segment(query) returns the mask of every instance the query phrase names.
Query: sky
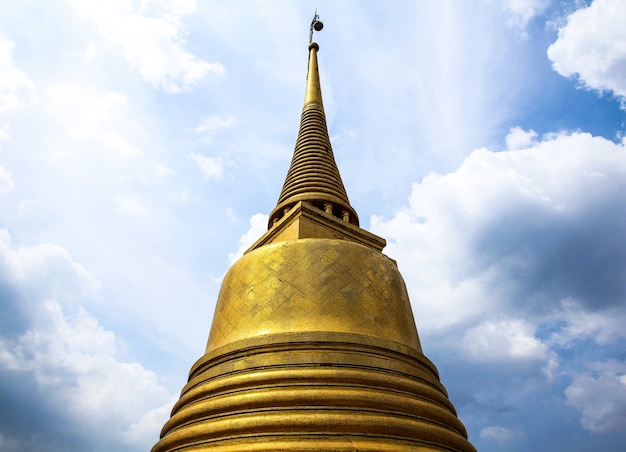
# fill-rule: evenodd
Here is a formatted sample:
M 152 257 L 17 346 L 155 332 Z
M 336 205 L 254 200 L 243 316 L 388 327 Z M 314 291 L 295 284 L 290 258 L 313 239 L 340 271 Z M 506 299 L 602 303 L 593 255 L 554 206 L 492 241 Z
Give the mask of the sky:
M 480 451 L 621 451 L 626 438 L 626 4 L 622 0 L 318 1 L 70 0 L 0 1 L 0 451 L 141 451 L 150 449 L 187 379 L 189 368 L 204 352 L 222 276 L 243 251 L 265 231 L 267 216 L 276 203 L 293 152 L 304 95 L 309 25 L 316 7 L 325 26 L 317 35 L 322 91 L 334 152 L 347 192 L 364 228 L 387 239 L 386 254 L 397 261 L 408 288 L 424 353 L 434 362 L 472 442 Z

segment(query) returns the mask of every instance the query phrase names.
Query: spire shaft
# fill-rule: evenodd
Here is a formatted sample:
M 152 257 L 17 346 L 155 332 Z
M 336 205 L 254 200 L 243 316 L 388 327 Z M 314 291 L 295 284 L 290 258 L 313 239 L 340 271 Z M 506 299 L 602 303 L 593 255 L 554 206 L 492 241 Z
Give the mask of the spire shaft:
M 319 108 L 323 108 L 323 104 L 322 97 L 317 58 L 317 54 L 319 47 L 317 43 L 311 43 L 309 46 L 309 57 L 306 89 L 304 107 L 305 109 L 309 103 L 313 102 L 319 104 Z

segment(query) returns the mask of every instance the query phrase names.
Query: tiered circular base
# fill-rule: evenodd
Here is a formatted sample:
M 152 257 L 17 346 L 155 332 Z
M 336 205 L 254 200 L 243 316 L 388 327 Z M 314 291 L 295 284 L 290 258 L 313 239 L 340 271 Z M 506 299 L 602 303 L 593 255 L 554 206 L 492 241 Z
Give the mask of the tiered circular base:
M 399 343 L 369 336 L 345 333 L 313 332 L 273 334 L 234 342 L 206 354 L 192 368 L 189 380 L 162 431 L 161 438 L 151 452 L 179 451 L 183 450 L 248 451 L 289 450 L 298 451 L 476 451 L 467 439 L 465 428 L 459 420 L 433 365 L 422 353 Z

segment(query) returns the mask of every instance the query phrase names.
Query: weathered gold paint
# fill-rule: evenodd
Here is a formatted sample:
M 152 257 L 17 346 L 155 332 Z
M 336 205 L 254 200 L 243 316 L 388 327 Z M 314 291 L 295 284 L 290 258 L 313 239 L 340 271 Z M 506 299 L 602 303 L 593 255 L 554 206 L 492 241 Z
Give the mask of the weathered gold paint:
M 205 353 L 192 367 L 189 378 L 152 452 L 195 451 L 207 450 L 223 452 L 283 450 L 296 451 L 475 451 L 439 378 L 436 367 L 423 355 L 405 285 L 394 261 L 382 254 L 385 240 L 358 227 L 358 216 L 350 205 L 333 158 L 324 118 L 317 66 L 317 43 L 310 46 L 309 73 L 303 118 L 293 160 L 276 208 L 272 213 L 268 230 L 228 272 L 222 284 Z

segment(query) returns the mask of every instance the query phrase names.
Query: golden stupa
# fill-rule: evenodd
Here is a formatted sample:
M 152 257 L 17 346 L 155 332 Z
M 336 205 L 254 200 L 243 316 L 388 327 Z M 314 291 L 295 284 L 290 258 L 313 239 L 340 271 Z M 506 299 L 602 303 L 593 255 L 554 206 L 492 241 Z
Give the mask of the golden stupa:
M 269 217 L 269 229 L 224 276 L 205 353 L 191 368 L 189 378 L 152 452 L 209 450 L 226 452 L 283 450 L 304 451 L 474 451 L 434 366 L 422 352 L 406 288 L 395 262 L 382 253 L 385 240 L 360 228 L 356 211 L 350 204 L 332 153 L 322 101 L 317 63 L 318 44 L 310 43 L 306 92 L 300 127 L 291 164 L 276 207 Z M 317 13 L 311 25 L 311 31 L 322 29 Z

